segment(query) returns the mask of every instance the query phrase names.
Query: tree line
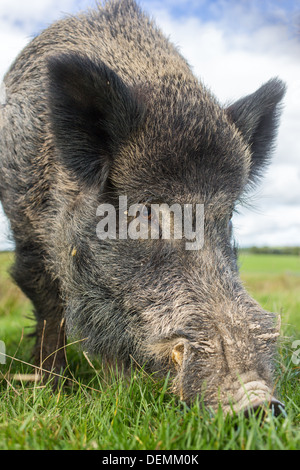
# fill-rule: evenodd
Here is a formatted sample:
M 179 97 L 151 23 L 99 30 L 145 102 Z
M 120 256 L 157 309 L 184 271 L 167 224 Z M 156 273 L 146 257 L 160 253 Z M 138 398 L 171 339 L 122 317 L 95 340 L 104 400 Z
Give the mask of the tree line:
M 289 255 L 300 256 L 300 246 L 292 247 L 266 247 L 268 246 L 260 247 L 254 246 L 252 247 L 244 248 L 240 248 L 239 251 L 240 253 L 259 254 L 268 254 L 285 255 Z

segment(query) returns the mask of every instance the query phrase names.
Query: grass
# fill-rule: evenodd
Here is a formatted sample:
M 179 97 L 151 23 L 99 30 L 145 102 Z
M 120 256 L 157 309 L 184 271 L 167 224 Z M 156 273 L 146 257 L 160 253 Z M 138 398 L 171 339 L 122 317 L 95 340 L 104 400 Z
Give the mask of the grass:
M 18 378 L 15 374 L 33 374 L 33 367 L 9 358 L 6 365 L 0 365 L 0 449 L 58 449 L 161 450 L 240 449 L 300 449 L 300 394 L 299 367 L 292 363 L 292 340 L 299 339 L 300 321 L 299 315 L 300 299 L 300 258 L 268 255 L 248 255 L 241 259 L 241 275 L 249 291 L 266 308 L 281 312 L 283 333 L 290 336 L 280 345 L 280 363 L 278 367 L 278 390 L 286 405 L 286 415 L 276 418 L 269 412 L 258 417 L 251 416 L 247 421 L 242 415 L 224 416 L 220 409 L 215 415 L 203 408 L 202 404 L 197 402 L 190 408 L 169 392 L 168 381 L 158 382 L 141 370 L 132 370 L 130 377 L 126 379 L 115 372 L 104 373 L 99 362 L 83 355 L 74 346 L 70 346 L 68 352 L 69 369 L 67 373 L 70 380 L 63 382 L 55 394 L 49 386 Z M 32 330 L 33 324 L 30 303 L 10 281 L 6 271 L 14 258 L 12 253 L 1 253 L 0 261 L 0 339 L 6 343 L 7 354 L 16 359 L 30 363 L 32 342 L 25 336 Z
M 246 287 L 249 292 L 264 308 L 281 314 L 285 334 L 288 330 L 292 335 L 292 330 L 296 328 L 298 335 L 300 332 L 300 256 L 268 255 L 262 255 L 241 255 L 240 260 L 241 274 Z

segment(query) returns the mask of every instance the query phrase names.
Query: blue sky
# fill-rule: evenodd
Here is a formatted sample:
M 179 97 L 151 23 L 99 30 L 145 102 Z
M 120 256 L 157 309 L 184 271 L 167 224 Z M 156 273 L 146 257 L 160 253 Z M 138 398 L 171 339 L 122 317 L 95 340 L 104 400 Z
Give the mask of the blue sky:
M 248 11 L 256 12 L 256 27 L 263 23 L 274 23 L 283 22 L 287 25 L 294 27 L 296 16 L 299 15 L 299 0 L 279 0 L 277 1 L 271 0 L 203 0 L 190 1 L 176 0 L 157 1 L 150 0 L 146 0 L 141 3 L 150 11 L 154 7 L 162 3 L 165 5 L 172 16 L 184 18 L 195 16 L 200 18 L 204 21 L 217 21 L 221 19 L 226 19 L 229 26 L 241 27 L 240 19 L 244 16 L 243 26 L 245 25 Z M 254 25 L 247 24 L 253 28 Z M 238 19 L 238 23 L 235 21 Z
M 300 117 L 300 0 L 141 0 L 139 4 L 154 17 L 161 28 L 180 49 L 191 65 L 195 73 L 215 94 L 221 103 L 225 104 L 253 91 L 273 76 L 278 76 L 286 82 L 288 87 L 278 141 L 278 145 L 271 165 L 262 184 L 252 195 L 247 207 L 239 209 L 241 213 L 234 220 L 237 240 L 240 245 L 287 245 L 300 244 L 300 143 L 299 139 Z M 31 38 L 53 21 L 67 14 L 72 14 L 95 5 L 94 0 L 0 0 L 0 82 L 13 59 Z M 8 230 L 6 220 L 0 211 L 0 248 L 7 246 L 7 236 Z
M 274 24 L 283 23 L 288 26 L 295 35 L 298 29 L 300 10 L 300 0 L 188 0 L 140 0 L 140 4 L 150 13 L 160 8 L 166 9 L 173 18 L 180 18 L 199 17 L 203 22 L 213 21 L 226 20 L 228 27 L 233 27 L 238 28 L 243 27 L 254 28 L 269 23 Z M 36 34 L 40 29 L 45 27 L 50 22 L 58 18 L 63 12 L 72 13 L 82 10 L 94 5 L 94 0 L 64 0 L 60 1 L 54 0 L 40 0 L 37 7 L 37 1 L 32 0 L 25 3 L 25 8 L 19 8 L 19 0 L 2 0 L 1 12 L 1 16 L 4 20 L 12 23 L 15 27 L 27 32 L 29 35 Z M 249 12 L 255 13 L 255 24 L 249 23 Z M 35 31 L 31 30 L 34 23 L 36 24 Z M 30 4 L 35 8 L 30 8 Z

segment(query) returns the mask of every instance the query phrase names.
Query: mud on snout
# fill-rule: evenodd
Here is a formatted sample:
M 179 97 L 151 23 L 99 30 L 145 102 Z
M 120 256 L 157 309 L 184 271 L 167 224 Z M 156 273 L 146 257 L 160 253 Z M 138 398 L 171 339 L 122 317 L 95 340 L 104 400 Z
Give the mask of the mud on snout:
M 274 397 L 274 391 L 265 382 L 258 377 L 256 372 L 250 372 L 238 377 L 231 390 L 227 390 L 227 400 L 222 401 L 221 405 L 224 413 L 228 413 L 230 414 L 243 412 L 248 418 L 251 414 L 261 410 L 271 410 L 273 415 L 278 416 L 284 411 L 284 404 Z
M 224 414 L 243 413 L 247 417 L 262 410 L 270 410 L 276 417 L 284 412 L 284 404 L 275 397 L 274 387 L 259 375 L 257 371 L 253 370 L 241 373 L 237 371 L 224 371 L 220 363 L 220 369 L 211 370 L 207 363 L 207 358 L 213 351 L 205 344 L 200 345 L 192 341 L 190 337 L 181 331 L 179 331 L 152 345 L 152 350 L 161 357 L 169 357 L 169 368 L 173 373 L 172 391 L 183 401 L 190 403 L 198 396 L 203 399 L 205 406 L 216 412 L 221 405 Z

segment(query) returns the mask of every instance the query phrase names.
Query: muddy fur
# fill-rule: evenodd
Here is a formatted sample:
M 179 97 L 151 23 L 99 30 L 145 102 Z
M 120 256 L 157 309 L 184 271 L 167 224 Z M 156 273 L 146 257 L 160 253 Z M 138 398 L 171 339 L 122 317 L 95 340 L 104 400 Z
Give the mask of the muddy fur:
M 31 42 L 16 59 L 4 79 L 5 91 L 0 110 L 0 194 L 4 209 L 10 220 L 16 246 L 16 261 L 12 276 L 34 305 L 37 322 L 36 361 L 43 361 L 63 343 L 62 320 L 66 321 L 68 335 L 87 339 L 82 347 L 109 362 L 119 361 L 128 367 L 131 357 L 151 371 L 165 373 L 170 370 L 174 380 L 174 391 L 187 401 L 204 392 L 206 404 L 216 407 L 219 400 L 225 405 L 235 392 L 239 376 L 273 390 L 273 358 L 276 336 L 275 315 L 264 311 L 246 292 L 239 278 L 229 220 L 235 205 L 257 181 L 269 159 L 277 129 L 280 103 L 285 91 L 285 85 L 275 77 L 255 92 L 224 109 L 193 75 L 188 64 L 178 51 L 132 0 L 111 1 L 89 12 L 54 23 Z M 203 250 L 186 251 L 184 240 L 99 240 L 96 235 L 96 209 L 101 202 L 117 205 L 119 195 L 126 195 L 129 203 L 205 204 L 205 240 Z M 65 365 L 64 350 L 44 362 L 44 367 L 59 370 Z

